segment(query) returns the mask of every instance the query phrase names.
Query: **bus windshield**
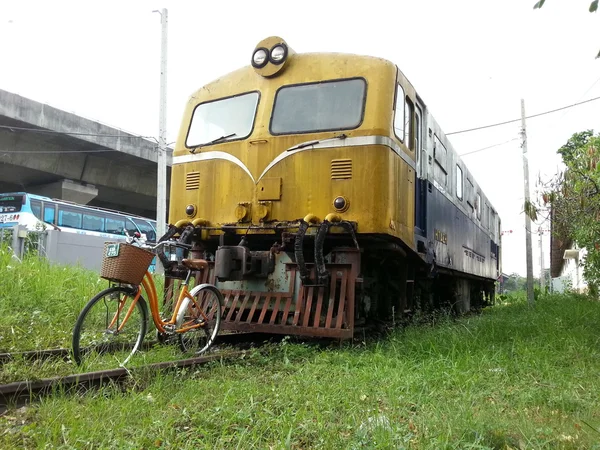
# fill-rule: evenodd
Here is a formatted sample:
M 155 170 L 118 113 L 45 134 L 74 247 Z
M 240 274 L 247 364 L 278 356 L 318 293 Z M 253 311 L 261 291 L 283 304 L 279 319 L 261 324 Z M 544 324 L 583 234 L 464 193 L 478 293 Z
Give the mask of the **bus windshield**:
M 280 134 L 301 133 L 350 129 L 358 127 L 362 121 L 366 88 L 365 80 L 360 78 L 287 86 L 282 87 L 277 91 L 271 122 L 271 133 L 275 135 Z
M 135 223 L 135 225 L 139 228 L 140 232 L 145 234 L 148 241 L 155 242 L 156 240 L 156 232 L 148 222 L 135 218 L 130 219 Z
M 209 144 L 213 141 L 224 141 L 234 139 L 242 139 L 249 136 L 252 131 L 259 98 L 259 92 L 252 92 L 201 104 L 195 108 L 186 142 L 188 148 Z
M 23 202 L 23 195 L 15 195 L 1 196 L 0 194 L 0 213 L 18 212 L 21 211 L 22 206 Z

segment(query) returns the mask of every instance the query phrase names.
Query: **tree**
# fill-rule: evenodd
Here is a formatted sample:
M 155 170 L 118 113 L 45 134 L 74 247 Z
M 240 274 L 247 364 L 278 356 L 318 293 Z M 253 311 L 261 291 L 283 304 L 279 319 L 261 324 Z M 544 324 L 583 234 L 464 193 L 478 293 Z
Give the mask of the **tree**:
M 581 248 L 587 248 L 587 254 L 584 264 L 584 275 L 588 283 L 593 286 L 600 286 L 600 134 L 594 135 L 593 129 L 576 133 L 557 151 L 561 156 L 566 169 L 547 184 L 542 195 L 542 202 L 552 208 L 552 227 L 554 235 L 560 239 L 569 238 Z
M 599 0 L 593 0 L 590 4 L 589 8 L 589 12 L 592 13 L 597 11 L 599 3 Z M 546 0 L 539 0 L 534 4 L 534 9 L 540 9 L 544 4 Z M 596 57 L 596 58 L 600 58 L 600 52 L 599 52 Z

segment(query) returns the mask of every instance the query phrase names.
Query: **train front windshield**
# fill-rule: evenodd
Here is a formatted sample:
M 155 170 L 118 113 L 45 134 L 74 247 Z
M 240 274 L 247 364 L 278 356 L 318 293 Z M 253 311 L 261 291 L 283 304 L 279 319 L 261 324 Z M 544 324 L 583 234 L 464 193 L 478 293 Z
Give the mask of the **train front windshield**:
M 366 88 L 365 79 L 358 78 L 356 79 L 336 80 L 298 85 L 285 86 L 279 89 L 275 98 L 271 128 L 271 134 L 303 133 L 351 129 L 358 127 L 362 121 Z
M 0 196 L 0 213 L 9 213 L 20 212 L 23 204 L 23 200 L 24 196 L 22 195 L 10 195 L 8 196 Z
M 253 128 L 259 97 L 258 91 L 200 104 L 195 109 L 186 142 L 187 147 L 201 146 L 217 140 L 231 140 L 242 139 L 250 135 Z

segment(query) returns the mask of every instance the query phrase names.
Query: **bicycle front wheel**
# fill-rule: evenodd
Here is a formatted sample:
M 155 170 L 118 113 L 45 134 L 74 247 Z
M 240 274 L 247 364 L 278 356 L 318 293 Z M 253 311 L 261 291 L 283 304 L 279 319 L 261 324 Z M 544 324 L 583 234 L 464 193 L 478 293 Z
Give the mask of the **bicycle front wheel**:
M 198 355 L 204 353 L 211 347 L 219 332 L 220 328 L 223 304 L 223 297 L 220 291 L 214 286 L 210 284 L 202 284 L 195 287 L 189 292 L 194 301 L 189 298 L 185 298 L 179 310 L 177 318 L 177 329 L 184 329 L 188 327 L 193 327 L 189 331 L 178 333 L 181 350 L 185 352 L 193 351 Z
M 122 365 L 127 363 L 131 357 L 140 347 L 145 335 L 147 327 L 148 312 L 146 302 L 141 296 L 135 301 L 136 291 L 133 287 L 115 286 L 104 290 L 91 299 L 81 312 L 74 327 L 72 344 L 74 361 L 79 365 L 83 363 L 93 368 L 101 368 L 108 365 L 114 365 L 115 358 Z

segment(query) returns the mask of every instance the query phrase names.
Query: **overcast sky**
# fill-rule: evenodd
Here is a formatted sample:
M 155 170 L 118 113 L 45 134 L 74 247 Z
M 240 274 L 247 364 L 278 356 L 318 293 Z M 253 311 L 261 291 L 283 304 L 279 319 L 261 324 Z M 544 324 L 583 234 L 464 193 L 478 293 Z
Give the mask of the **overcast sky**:
M 151 10 L 165 8 L 169 9 L 167 142 L 175 141 L 185 104 L 190 94 L 201 86 L 248 63 L 255 44 L 268 35 L 281 35 L 296 52 L 331 51 L 372 55 L 392 60 L 408 77 L 446 133 L 520 118 L 520 98 L 524 99 L 528 116 L 600 96 L 600 59 L 594 59 L 600 48 L 600 16 L 587 11 L 590 0 L 549 0 L 541 10 L 533 10 L 534 0 L 371 0 L 352 7 L 352 1 L 153 1 L 0 1 L 0 88 L 142 135 L 157 136 L 160 68 L 160 16 Z M 514 231 L 503 236 L 503 272 L 526 274 L 522 158 L 519 139 L 520 123 L 450 136 L 459 155 L 502 143 L 463 158 L 501 216 L 504 230 Z M 600 132 L 600 100 L 527 121 L 532 197 L 538 173 L 547 178 L 558 170 L 560 161 L 555 152 L 575 132 L 591 128 Z M 534 235 L 534 272 L 539 273 L 538 236 Z M 549 237 L 544 237 L 545 263 L 548 267 Z

